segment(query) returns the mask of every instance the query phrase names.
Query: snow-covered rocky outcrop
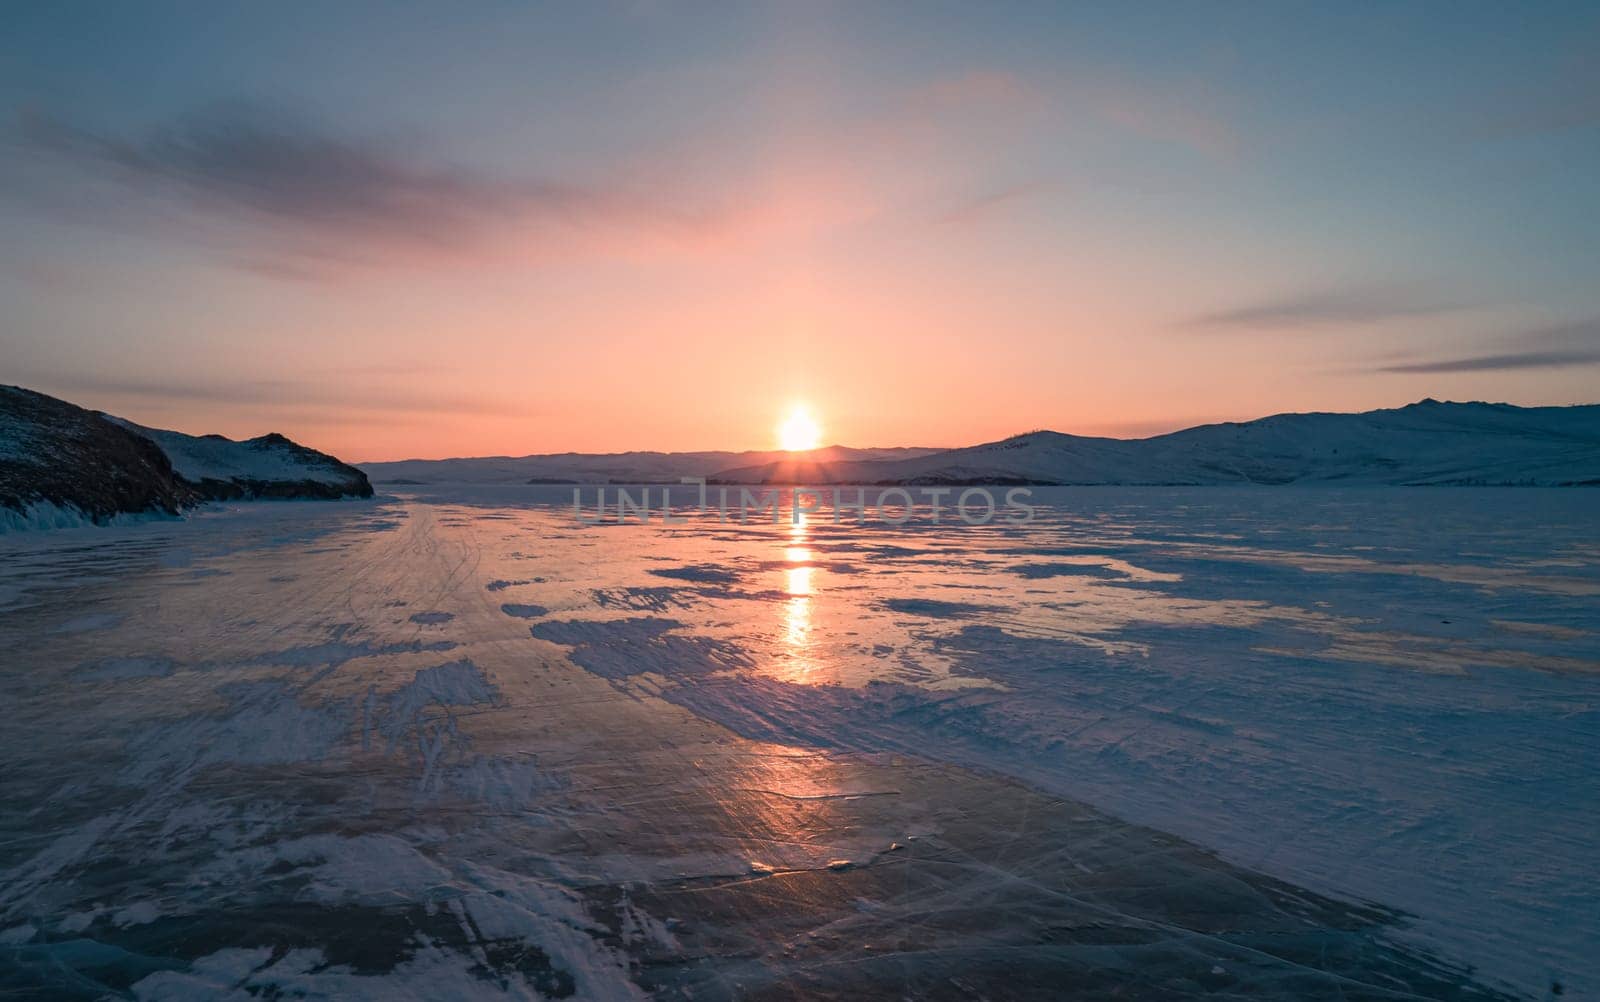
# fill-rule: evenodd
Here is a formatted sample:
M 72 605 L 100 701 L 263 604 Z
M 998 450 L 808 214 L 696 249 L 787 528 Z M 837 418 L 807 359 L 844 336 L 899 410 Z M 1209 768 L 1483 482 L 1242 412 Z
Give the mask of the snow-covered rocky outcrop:
M 298 444 L 276 433 L 237 442 L 219 435 L 193 436 L 173 431 L 148 428 L 114 417 L 108 419 L 155 442 L 170 460 L 176 473 L 208 499 L 300 498 L 333 499 L 344 497 L 370 497 L 373 492 L 365 473 L 328 455 Z
M 0 386 L 0 530 L 104 523 L 129 516 L 174 515 L 202 501 L 256 498 L 328 498 L 372 496 L 372 489 L 363 472 L 275 434 L 238 443 L 219 436 L 191 436 L 146 428 L 19 387 Z
M 1404 407 L 1353 414 L 1329 413 L 1282 414 L 1247 422 L 1206 425 L 1148 439 L 1122 440 L 1037 431 L 996 442 L 897 461 L 810 463 L 803 457 L 721 471 L 713 480 L 726 483 L 974 484 L 978 483 L 1175 485 L 1252 484 L 1465 485 L 1600 485 L 1600 405 L 1526 408 L 1503 404 L 1424 401 Z

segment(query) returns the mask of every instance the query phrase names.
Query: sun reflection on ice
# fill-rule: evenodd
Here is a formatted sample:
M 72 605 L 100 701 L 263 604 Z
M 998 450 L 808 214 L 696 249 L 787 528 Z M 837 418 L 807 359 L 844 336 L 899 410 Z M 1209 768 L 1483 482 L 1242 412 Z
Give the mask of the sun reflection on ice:
M 813 593 L 812 580 L 814 568 L 808 565 L 789 568 L 786 572 L 787 581 L 786 592 L 791 598 L 791 605 L 797 599 L 809 604 L 810 597 Z
M 811 549 L 807 546 L 809 529 L 804 513 L 798 515 L 788 534 L 788 544 L 785 548 L 785 592 L 787 596 L 783 609 L 784 643 L 790 659 L 787 681 L 808 681 L 816 666 L 809 653 L 812 624 L 812 605 L 815 592 Z

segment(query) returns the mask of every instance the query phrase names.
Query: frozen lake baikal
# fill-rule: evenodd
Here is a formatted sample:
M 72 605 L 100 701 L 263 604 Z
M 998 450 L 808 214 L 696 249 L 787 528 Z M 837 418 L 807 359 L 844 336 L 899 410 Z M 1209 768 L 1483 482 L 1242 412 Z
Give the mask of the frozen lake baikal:
M 1130 997 L 1476 998 L 1600 992 L 1600 864 L 1591 846 L 1600 808 L 1600 520 L 1585 490 L 1034 488 L 1031 523 L 834 524 L 825 509 L 800 523 L 727 524 L 689 512 L 686 525 L 579 525 L 566 487 L 402 487 L 371 502 L 238 504 L 181 521 L 0 536 L 0 674 L 8 708 L 0 861 L 0 988 L 164 999 L 226 992 L 391 997 L 1050 997 L 1121 990 Z

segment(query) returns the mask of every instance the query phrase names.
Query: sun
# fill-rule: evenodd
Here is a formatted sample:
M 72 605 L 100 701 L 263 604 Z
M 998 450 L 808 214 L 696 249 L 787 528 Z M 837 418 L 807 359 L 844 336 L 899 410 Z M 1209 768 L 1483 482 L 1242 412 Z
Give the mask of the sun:
M 790 409 L 777 428 L 778 440 L 782 449 L 793 452 L 814 450 L 821 445 L 821 427 L 808 408 L 802 404 L 796 404 Z

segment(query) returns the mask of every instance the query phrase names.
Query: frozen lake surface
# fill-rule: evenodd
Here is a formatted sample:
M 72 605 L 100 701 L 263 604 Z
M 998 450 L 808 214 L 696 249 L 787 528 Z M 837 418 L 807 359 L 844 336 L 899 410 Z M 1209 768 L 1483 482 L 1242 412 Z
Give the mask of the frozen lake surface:
M 1600 994 L 1600 508 L 1592 491 L 1456 489 L 1034 489 L 1039 518 L 1028 525 L 834 524 L 825 510 L 797 524 L 579 525 L 568 487 L 407 487 L 369 503 L 262 503 L 208 511 L 186 521 L 0 536 L 0 679 L 6 702 L 0 806 L 0 991 L 162 999 L 218 996 L 697 998 L 1036 997 L 1486 998 Z

